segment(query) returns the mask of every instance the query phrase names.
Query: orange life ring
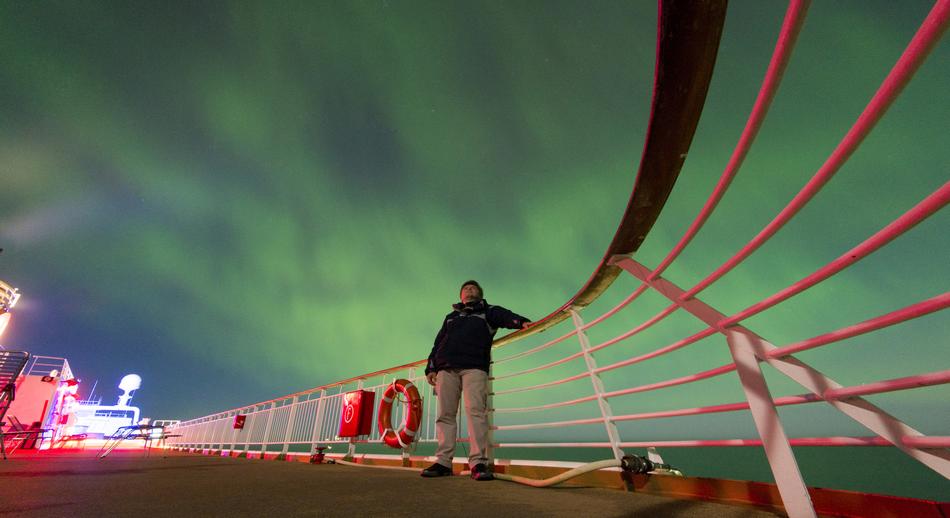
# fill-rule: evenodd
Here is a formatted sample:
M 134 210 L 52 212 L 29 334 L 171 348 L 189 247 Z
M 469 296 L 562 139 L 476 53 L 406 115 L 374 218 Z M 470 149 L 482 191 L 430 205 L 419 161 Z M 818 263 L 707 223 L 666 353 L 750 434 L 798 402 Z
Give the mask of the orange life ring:
M 397 379 L 387 388 L 383 395 L 378 412 L 378 428 L 383 442 L 393 448 L 402 449 L 408 448 L 416 439 L 416 435 L 420 427 L 422 417 L 423 403 L 418 390 L 410 381 L 403 379 Z M 395 429 L 392 423 L 392 406 L 397 391 L 403 394 L 407 400 L 407 409 L 401 428 Z

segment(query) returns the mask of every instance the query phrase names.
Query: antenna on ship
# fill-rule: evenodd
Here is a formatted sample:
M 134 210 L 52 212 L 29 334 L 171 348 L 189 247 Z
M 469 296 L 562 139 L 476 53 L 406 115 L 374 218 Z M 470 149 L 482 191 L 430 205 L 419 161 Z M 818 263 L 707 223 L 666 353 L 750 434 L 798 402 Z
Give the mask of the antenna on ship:
M 91 402 L 93 399 L 94 392 L 96 388 L 98 381 L 98 379 L 96 379 L 91 389 L 89 394 L 86 399 Z

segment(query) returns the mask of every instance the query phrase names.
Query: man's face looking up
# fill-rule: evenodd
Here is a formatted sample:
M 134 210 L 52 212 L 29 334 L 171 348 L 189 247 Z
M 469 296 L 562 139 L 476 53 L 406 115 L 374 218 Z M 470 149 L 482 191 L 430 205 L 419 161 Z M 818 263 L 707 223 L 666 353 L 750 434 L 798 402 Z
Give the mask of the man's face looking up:
M 462 303 L 467 303 L 479 300 L 481 297 L 481 291 L 475 284 L 469 284 L 464 286 L 461 290 L 460 296 Z

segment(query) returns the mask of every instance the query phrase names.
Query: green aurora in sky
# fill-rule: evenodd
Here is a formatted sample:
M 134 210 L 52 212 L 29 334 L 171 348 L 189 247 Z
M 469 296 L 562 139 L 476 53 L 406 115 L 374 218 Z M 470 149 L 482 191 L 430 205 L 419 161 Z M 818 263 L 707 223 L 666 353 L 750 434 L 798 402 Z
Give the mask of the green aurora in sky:
M 631 192 L 649 118 L 656 40 L 655 2 L 590 2 L 201 2 L 176 5 L 142 2 L 0 2 L 0 248 L 0 277 L 24 293 L 3 346 L 68 359 L 87 389 L 98 379 L 97 394 L 112 400 L 120 376 L 135 371 L 145 380 L 134 401 L 152 418 L 191 418 L 425 358 L 462 281 L 474 277 L 484 286 L 487 300 L 538 320 L 557 308 L 582 286 L 610 243 Z M 705 228 L 664 276 L 683 287 L 692 287 L 753 237 L 815 173 L 856 119 L 933 5 L 929 1 L 819 1 L 812 5 L 776 101 L 736 181 Z M 699 297 L 731 315 L 810 273 L 880 229 L 949 179 L 950 45 L 937 46 L 900 98 L 839 173 L 796 219 L 746 262 Z M 732 1 L 703 117 L 682 173 L 659 220 L 635 258 L 654 267 L 683 234 L 717 181 L 740 135 L 764 74 L 787 6 L 783 2 Z M 946 291 L 950 270 L 947 210 L 943 210 L 872 257 L 745 324 L 779 346 L 877 316 Z M 846 386 L 948 368 L 950 317 L 942 312 L 799 356 Z M 654 361 L 603 375 L 609 390 L 693 373 L 730 362 L 723 339 L 716 336 Z M 622 424 L 623 438 L 716 438 L 755 437 L 747 415 L 722 415 Z M 735 375 L 613 402 L 615 414 L 743 401 Z M 926 434 L 948 435 L 950 387 L 935 387 L 869 398 Z M 646 332 L 597 354 L 601 366 L 666 345 L 704 328 L 691 316 L 676 314 Z M 867 431 L 825 406 L 805 405 L 781 410 L 791 436 L 866 435 Z M 595 344 L 628 330 L 667 306 L 658 295 L 646 295 L 589 333 Z M 516 394 L 501 407 L 588 396 L 590 382 L 584 379 L 549 391 Z M 637 284 L 627 275 L 583 314 L 592 320 L 629 294 Z M 543 374 L 495 384 L 503 389 L 579 373 L 584 364 L 571 362 Z M 568 330 L 568 323 L 495 352 L 497 358 L 542 343 Z M 577 351 L 574 339 L 507 368 L 516 370 Z M 597 406 L 581 405 L 546 414 L 544 421 L 594 416 Z M 602 440 L 602 426 L 531 434 Z M 768 372 L 773 395 L 801 394 L 799 385 Z M 538 419 L 528 415 L 505 417 L 511 423 Z

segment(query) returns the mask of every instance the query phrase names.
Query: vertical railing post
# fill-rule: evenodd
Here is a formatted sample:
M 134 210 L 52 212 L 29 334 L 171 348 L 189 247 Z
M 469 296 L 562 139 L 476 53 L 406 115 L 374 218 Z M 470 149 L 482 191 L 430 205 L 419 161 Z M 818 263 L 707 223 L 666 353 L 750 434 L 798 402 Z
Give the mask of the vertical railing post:
M 204 433 L 204 429 L 202 425 L 200 420 L 196 425 L 195 438 L 195 442 L 194 447 L 196 450 L 200 449 L 201 443 L 202 438 Z
M 203 432 L 203 429 L 200 424 L 200 420 L 194 424 L 193 442 L 192 445 L 193 450 L 197 450 L 200 445 L 201 436 Z
M 209 453 L 213 453 L 214 449 L 215 431 L 215 422 L 213 417 L 209 417 L 206 425 L 208 430 L 207 435 L 205 439 Z
M 210 434 L 210 427 L 208 426 L 208 422 L 207 417 L 201 424 L 202 427 L 201 440 L 200 446 L 203 451 L 208 442 L 208 437 Z
M 214 446 L 219 445 L 219 436 L 218 432 L 219 424 L 218 419 L 212 418 L 211 434 L 209 448 L 212 453 L 219 450 Z
M 251 438 L 251 434 L 253 421 L 257 420 L 257 412 L 248 412 L 248 416 L 247 420 L 245 424 L 245 431 L 248 432 L 244 434 L 244 457 L 247 457 L 249 453 L 249 447 Z
M 412 444 L 409 447 L 402 450 L 402 466 L 407 467 L 411 466 L 410 457 L 410 449 L 413 449 L 418 442 L 419 441 L 422 430 L 421 424 Z M 416 383 L 415 377 L 416 367 L 410 367 L 407 374 L 407 378 L 411 383 Z M 419 390 L 420 398 L 423 393 L 423 390 Z M 406 411 L 410 410 L 408 407 Z M 424 399 L 423 404 L 424 406 Z
M 650 461 L 657 464 L 661 464 L 665 463 L 662 457 L 658 452 L 656 448 L 651 446 L 647 448 L 647 456 Z
M 263 436 L 261 444 L 261 459 L 264 459 L 267 447 L 268 441 L 268 437 L 271 427 L 272 422 L 276 407 L 276 401 L 270 403 L 270 407 L 267 412 L 268 414 Z
M 589 340 L 583 329 L 584 323 L 577 310 L 572 307 L 570 311 L 574 325 L 577 331 L 577 335 L 597 400 L 614 457 L 618 460 L 623 459 L 624 453 L 620 447 L 620 436 L 616 425 L 612 420 L 612 413 L 610 405 L 604 396 L 605 392 L 603 382 L 595 371 L 597 367 L 596 362 L 591 353 Z
M 782 425 L 766 382 L 748 335 L 738 330 L 726 329 L 727 342 L 737 368 L 737 373 L 747 398 L 752 416 L 760 437 L 784 505 L 790 517 L 816 517 L 807 488 L 803 480 L 785 431 Z
M 315 414 L 314 424 L 311 437 L 311 454 L 317 453 L 316 449 L 323 429 L 323 421 L 325 409 L 325 404 L 327 393 L 325 389 L 321 389 Z
M 491 363 L 489 363 L 489 374 L 487 380 L 487 399 L 486 403 L 487 409 L 487 414 L 486 418 L 487 422 L 487 449 L 486 456 L 490 466 L 494 466 L 495 458 L 493 445 L 495 441 L 494 434 L 494 396 L 493 379 L 492 374 L 493 368 Z
M 231 428 L 232 426 L 231 435 L 231 444 L 228 455 L 231 457 L 236 448 L 237 436 L 239 430 L 233 426 L 235 417 L 240 414 L 239 410 L 229 414 L 229 417 L 231 421 Z
M 291 440 L 296 413 L 299 400 L 299 395 L 293 398 L 288 418 L 288 422 L 284 436 L 283 445 L 281 452 L 285 459 L 289 451 L 289 444 Z

